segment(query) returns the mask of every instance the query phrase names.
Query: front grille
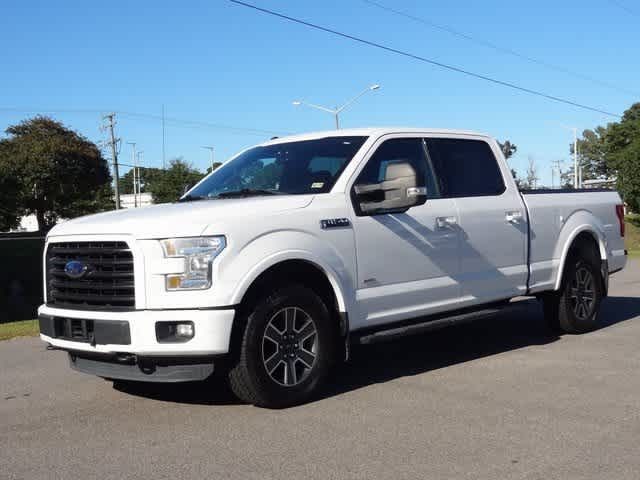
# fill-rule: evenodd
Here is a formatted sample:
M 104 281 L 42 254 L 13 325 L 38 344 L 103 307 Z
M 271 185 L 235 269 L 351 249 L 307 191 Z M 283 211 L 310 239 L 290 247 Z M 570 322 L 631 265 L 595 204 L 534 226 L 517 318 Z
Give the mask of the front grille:
M 126 310 L 133 309 L 135 305 L 134 272 L 133 255 L 126 242 L 105 241 L 103 242 L 74 242 L 52 243 L 48 247 L 46 259 L 47 304 L 56 307 L 78 309 L 109 310 Z M 71 278 L 65 271 L 65 266 L 72 261 L 80 262 L 86 271 L 78 278 Z

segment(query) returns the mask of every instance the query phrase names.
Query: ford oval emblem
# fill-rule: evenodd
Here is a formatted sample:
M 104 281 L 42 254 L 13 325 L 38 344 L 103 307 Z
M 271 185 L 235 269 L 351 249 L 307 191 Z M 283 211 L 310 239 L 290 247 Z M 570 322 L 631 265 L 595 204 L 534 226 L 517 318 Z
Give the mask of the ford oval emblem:
M 65 264 L 64 271 L 69 278 L 76 279 L 83 277 L 87 273 L 88 269 L 88 265 L 85 264 L 79 261 L 70 261 Z

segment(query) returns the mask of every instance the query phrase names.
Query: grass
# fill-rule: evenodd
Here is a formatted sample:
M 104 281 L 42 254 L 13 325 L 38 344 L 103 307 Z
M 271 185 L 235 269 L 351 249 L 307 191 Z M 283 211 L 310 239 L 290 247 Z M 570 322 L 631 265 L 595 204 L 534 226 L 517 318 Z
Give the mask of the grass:
M 22 336 L 37 336 L 39 333 L 39 325 L 38 320 L 26 320 L 0 324 L 0 341 Z
M 625 238 L 625 247 L 628 251 L 630 257 L 640 258 L 640 215 L 630 215 L 625 218 L 626 227 Z

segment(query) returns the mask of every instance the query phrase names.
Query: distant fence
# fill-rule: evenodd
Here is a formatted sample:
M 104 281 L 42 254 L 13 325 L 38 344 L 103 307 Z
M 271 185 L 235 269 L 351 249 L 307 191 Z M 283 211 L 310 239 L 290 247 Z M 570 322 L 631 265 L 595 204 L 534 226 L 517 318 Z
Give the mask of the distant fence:
M 36 318 L 38 306 L 42 303 L 43 295 L 42 257 L 44 246 L 44 237 L 38 231 L 37 232 L 23 233 L 0 234 L 0 323 L 12 321 Z

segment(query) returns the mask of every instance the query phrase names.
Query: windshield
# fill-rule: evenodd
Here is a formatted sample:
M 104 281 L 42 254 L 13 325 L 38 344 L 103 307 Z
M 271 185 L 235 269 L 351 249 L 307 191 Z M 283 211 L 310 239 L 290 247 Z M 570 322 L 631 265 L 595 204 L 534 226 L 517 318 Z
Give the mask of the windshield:
M 325 193 L 330 191 L 338 177 L 368 137 L 338 136 L 312 140 L 292 142 L 251 148 L 222 166 L 191 191 L 181 200 L 186 201 L 190 200 L 238 196 L 280 194 L 300 194 Z

